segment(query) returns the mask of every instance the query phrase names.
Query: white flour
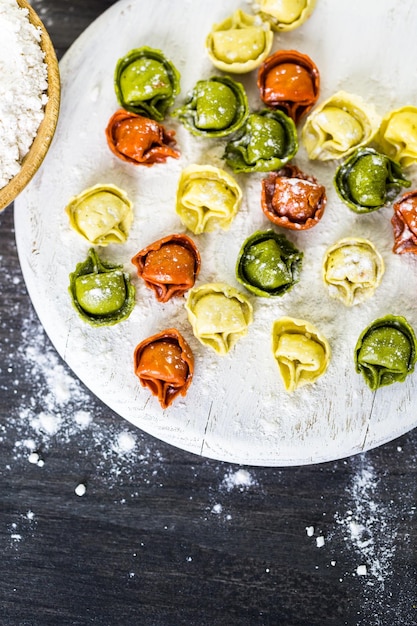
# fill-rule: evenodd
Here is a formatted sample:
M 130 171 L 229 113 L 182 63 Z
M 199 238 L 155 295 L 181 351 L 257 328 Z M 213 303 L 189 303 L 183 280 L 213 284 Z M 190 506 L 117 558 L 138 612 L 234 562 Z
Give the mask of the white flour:
M 336 512 L 335 519 L 336 523 L 341 527 L 345 540 L 353 549 L 359 560 L 356 571 L 356 575 L 368 575 L 371 581 L 383 584 L 390 575 L 392 562 L 395 556 L 397 530 L 393 522 L 389 505 L 379 501 L 376 496 L 380 480 L 371 463 L 366 457 L 357 457 L 353 460 L 356 470 L 349 485 L 350 501 L 350 508 L 344 513 Z
M 28 10 L 20 8 L 14 0 L 0 0 L 0 31 L 1 35 L 0 58 L 0 189 L 20 171 L 22 161 L 32 144 L 44 115 L 44 107 L 47 101 L 45 90 L 47 89 L 47 66 L 44 60 L 44 55 L 40 46 L 41 32 L 31 24 L 28 18 Z

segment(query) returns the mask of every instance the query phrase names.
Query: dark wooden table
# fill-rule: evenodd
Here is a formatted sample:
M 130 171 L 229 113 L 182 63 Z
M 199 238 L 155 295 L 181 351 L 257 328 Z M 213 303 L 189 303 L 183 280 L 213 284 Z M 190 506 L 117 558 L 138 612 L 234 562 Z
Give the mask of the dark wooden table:
M 346 625 L 406 625 L 417 624 L 416 533 L 417 432 L 412 432 L 380 448 L 352 458 L 315 466 L 288 468 L 245 468 L 201 458 L 166 445 L 137 430 L 96 400 L 61 362 L 40 325 L 27 294 L 18 261 L 13 232 L 13 206 L 0 213 L 1 300 L 0 305 L 0 478 L 1 484 L 0 529 L 1 562 L 0 571 L 1 625 L 29 626 L 102 624 L 106 625 L 205 626 L 224 625 L 341 626 Z M 111 4 L 110 0 L 33 0 L 33 5 L 47 26 L 60 58 L 86 26 Z M 77 495 L 79 485 L 85 485 L 85 495 Z

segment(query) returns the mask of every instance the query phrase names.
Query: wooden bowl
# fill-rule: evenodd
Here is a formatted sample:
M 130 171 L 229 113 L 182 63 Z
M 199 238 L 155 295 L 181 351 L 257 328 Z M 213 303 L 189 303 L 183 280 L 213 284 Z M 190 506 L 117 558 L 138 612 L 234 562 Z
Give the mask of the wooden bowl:
M 41 29 L 41 39 L 40 44 L 45 56 L 44 60 L 47 65 L 48 85 L 47 91 L 48 101 L 45 106 L 44 115 L 32 144 L 27 154 L 23 159 L 20 170 L 5 186 L 0 189 L 0 211 L 9 205 L 27 185 L 37 171 L 46 155 L 55 132 L 59 113 L 60 101 L 60 79 L 58 62 L 54 48 L 49 36 L 42 22 L 27 0 L 16 0 L 19 6 L 28 10 L 30 22 L 36 27 Z

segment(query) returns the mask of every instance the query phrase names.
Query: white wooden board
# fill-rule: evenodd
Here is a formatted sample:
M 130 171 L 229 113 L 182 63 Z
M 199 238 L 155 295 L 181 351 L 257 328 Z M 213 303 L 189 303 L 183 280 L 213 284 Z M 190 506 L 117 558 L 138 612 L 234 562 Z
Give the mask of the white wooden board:
M 354 214 L 338 200 L 332 184 L 335 164 L 310 163 L 301 148 L 294 162 L 327 186 L 328 204 L 322 222 L 309 232 L 285 234 L 305 253 L 300 284 L 282 298 L 251 298 L 256 318 L 247 336 L 224 358 L 201 346 L 192 334 L 181 299 L 161 305 L 136 277 L 130 259 L 137 251 L 159 237 L 184 230 L 174 210 L 176 185 L 182 168 L 192 163 L 210 163 L 221 166 L 222 142 L 195 138 L 168 117 L 166 126 L 176 130 L 182 158 L 149 168 L 135 167 L 117 160 L 107 147 L 103 129 L 118 106 L 113 88 L 115 62 L 131 49 L 145 45 L 161 49 L 181 71 L 180 103 L 197 80 L 217 73 L 205 55 L 204 40 L 212 24 L 226 18 L 236 7 L 250 12 L 250 4 L 236 0 L 178 0 L 121 0 L 91 25 L 73 45 L 61 62 L 62 106 L 57 132 L 46 160 L 30 186 L 15 203 L 16 236 L 21 264 L 31 298 L 41 321 L 60 355 L 92 392 L 124 418 L 150 434 L 183 449 L 212 458 L 246 464 L 276 466 L 307 464 L 336 459 L 382 444 L 412 429 L 417 423 L 416 392 L 417 372 L 404 382 L 372 393 L 354 369 L 353 351 L 358 335 L 373 319 L 389 313 L 405 315 L 417 331 L 417 259 L 392 254 L 391 206 L 364 217 Z M 321 101 L 340 89 L 362 96 L 383 114 L 404 104 L 417 104 L 417 2 L 409 0 L 319 0 L 311 19 L 296 31 L 275 36 L 274 48 L 297 49 L 314 59 L 321 73 Z M 77 317 L 68 294 L 68 275 L 85 257 L 90 246 L 70 229 L 64 208 L 71 196 L 96 183 L 113 183 L 125 189 L 135 204 L 135 221 L 127 244 L 110 246 L 100 254 L 109 261 L 124 264 L 137 286 L 137 304 L 129 320 L 109 328 L 92 328 Z M 195 376 L 187 396 L 165 411 L 139 382 L 133 372 L 133 351 L 136 344 L 149 335 L 175 325 L 191 344 L 196 360 Z M 328 297 L 320 277 L 324 249 L 340 238 L 352 235 L 367 237 L 376 244 L 386 263 L 386 273 L 374 298 L 351 309 Z M 330 342 L 333 356 L 327 373 L 316 384 L 289 395 L 285 392 L 271 351 L 270 330 L 272 321 L 283 315 L 305 318 L 315 324 Z M 219 280 L 238 286 L 234 271 L 237 253 L 244 239 L 256 230 L 270 227 L 260 208 L 260 175 L 242 175 L 237 178 L 244 192 L 244 203 L 230 230 L 194 237 L 202 255 L 202 269 L 197 283 Z M 243 78 L 253 110 L 261 108 L 254 72 Z

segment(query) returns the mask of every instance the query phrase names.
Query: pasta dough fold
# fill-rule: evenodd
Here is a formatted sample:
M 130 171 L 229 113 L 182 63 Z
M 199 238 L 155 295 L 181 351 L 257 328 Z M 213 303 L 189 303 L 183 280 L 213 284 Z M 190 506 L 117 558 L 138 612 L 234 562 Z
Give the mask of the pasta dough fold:
M 302 131 L 302 140 L 310 159 L 316 159 L 324 161 L 346 157 L 358 148 L 368 145 L 376 135 L 380 122 L 380 117 L 373 106 L 366 103 L 358 96 L 343 91 L 339 91 L 318 106 L 307 118 Z
M 244 126 L 239 132 L 237 137 L 227 143 L 224 155 L 225 162 L 235 173 L 256 171 L 265 172 L 279 169 L 294 157 L 298 149 L 298 141 L 296 128 L 293 120 L 281 111 L 272 111 L 265 109 L 259 112 L 250 114 Z
M 347 306 L 352 306 L 362 302 L 372 296 L 381 282 L 385 267 L 383 259 L 373 244 L 366 238 L 343 238 L 328 248 L 324 257 L 322 274 L 324 282 L 331 296 L 339 299 Z
M 377 136 L 377 140 L 383 152 L 399 163 L 404 167 L 417 163 L 417 107 L 413 106 L 405 106 L 391 112 L 384 117 L 381 123 Z
M 178 185 L 176 197 L 176 211 L 184 225 L 195 234 L 200 234 L 204 232 L 211 232 L 217 228 L 228 230 L 241 204 L 242 198 L 242 191 L 232 176 L 222 169 L 209 165 L 190 165 L 182 171 Z
M 402 187 L 408 187 L 412 184 L 404 175 L 400 165 L 385 155 L 370 148 L 362 148 L 357 150 L 351 155 L 337 168 L 334 179 L 334 185 L 339 196 L 350 209 L 357 213 L 367 213 L 377 210 L 396 197 Z
M 112 184 L 98 184 L 83 191 L 71 199 L 65 209 L 69 219 L 71 227 L 79 234 L 90 243 L 94 245 L 106 246 L 112 243 L 124 243 L 127 239 L 133 220 L 133 204 L 123 190 Z
M 246 297 L 235 288 L 225 283 L 209 283 L 192 288 L 189 293 L 186 305 L 189 320 L 195 336 L 202 344 L 211 348 L 220 355 L 226 355 L 240 338 L 247 334 L 249 324 L 253 322 L 253 314 L 252 305 Z
M 236 10 L 232 15 L 219 24 L 214 25 L 206 40 L 206 46 L 209 57 L 215 67 L 223 71 L 235 73 L 243 73 L 251 71 L 260 65 L 269 54 L 273 41 L 273 34 L 269 22 L 263 22 L 256 16 L 248 14 L 241 10 Z
M 183 234 L 173 234 L 154 242 L 137 253 L 132 259 L 132 263 L 136 266 L 138 275 L 143 279 L 147 287 L 151 289 L 159 302 L 166 302 L 172 298 L 181 296 L 193 286 L 200 270 L 201 260 L 199 252 L 194 242 L 187 236 Z
M 159 122 L 163 121 L 168 109 L 173 103 L 180 89 L 180 74 L 171 61 L 159 50 L 144 46 L 140 48 L 130 50 L 125 56 L 119 59 L 116 65 L 114 77 L 114 86 L 117 99 L 121 107 L 128 111 L 151 118 Z
M 372 391 L 397 382 L 404 382 L 407 376 L 414 371 L 416 359 L 416 337 L 413 329 L 403 316 L 388 315 L 374 321 L 361 333 L 356 344 L 354 354 L 356 371 L 361 374 Z
M 134 370 L 142 386 L 150 390 L 153 395 L 157 397 L 163 409 L 169 407 L 178 395 L 185 396 L 192 381 L 194 370 L 194 358 L 191 350 L 187 342 L 178 330 L 174 328 L 169 328 L 146 339 L 136 346 L 134 353 Z
M 313 383 L 325 373 L 329 364 L 331 353 L 328 341 L 317 329 L 314 325 L 307 321 L 289 317 L 283 317 L 273 322 L 272 333 L 272 346 L 273 354 L 278 366 L 286 391 L 291 392 L 304 385 Z

